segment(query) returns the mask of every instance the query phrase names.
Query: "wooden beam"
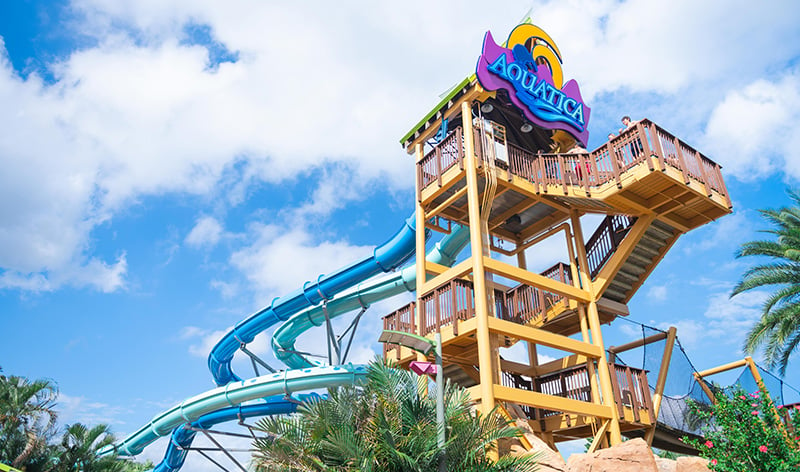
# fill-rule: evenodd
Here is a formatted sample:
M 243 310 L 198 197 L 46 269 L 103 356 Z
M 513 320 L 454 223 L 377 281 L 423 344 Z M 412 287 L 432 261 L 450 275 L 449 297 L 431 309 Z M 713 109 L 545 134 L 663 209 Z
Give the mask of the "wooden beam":
M 510 372 L 528 376 L 536 376 L 536 368 L 529 365 L 524 364 L 508 360 L 502 359 L 500 361 L 501 368 L 503 372 Z
M 601 356 L 602 352 L 601 348 L 592 344 L 582 342 L 566 336 L 556 334 L 537 328 L 522 325 L 508 321 L 495 318 L 488 318 L 489 330 L 494 333 L 501 334 L 553 348 L 577 354 L 581 354 L 587 357 L 593 358 L 597 358 Z
M 655 214 L 650 213 L 639 217 L 627 234 L 620 245 L 612 255 L 592 282 L 594 287 L 594 292 L 598 297 L 602 296 L 611 283 L 618 272 L 633 252 L 635 248 L 655 218 Z
M 467 188 L 468 187 L 464 186 L 442 202 L 433 209 L 426 213 L 426 220 L 435 217 L 445 209 L 451 206 L 455 201 L 464 196 L 467 192 Z
M 572 399 L 549 395 L 537 392 L 516 389 L 496 384 L 493 386 L 495 401 L 506 401 L 550 410 L 568 412 L 597 417 L 602 418 L 611 418 L 613 415 L 612 410 L 609 406 L 590 403 Z
M 536 376 L 541 376 L 556 372 L 577 366 L 578 365 L 585 365 L 589 359 L 586 356 L 574 354 L 537 366 L 535 369 Z
M 504 223 L 507 219 L 516 214 L 525 210 L 539 202 L 531 199 L 526 199 L 502 213 L 498 216 L 492 219 L 489 223 L 489 229 L 492 230 L 498 226 Z
M 417 281 L 417 288 L 419 297 L 426 294 L 444 283 L 453 279 L 465 276 L 472 271 L 472 261 L 469 258 L 448 269 L 432 279 L 421 284 Z
M 742 359 L 737 361 L 736 361 L 709 369 L 702 371 L 696 373 L 700 376 L 705 377 L 710 376 L 719 373 L 727 371 L 747 365 L 747 359 Z
M 640 347 L 650 343 L 659 341 L 668 337 L 668 333 L 658 333 L 647 337 L 618 346 L 612 346 L 608 348 L 608 351 L 616 354 Z
M 592 300 L 591 294 L 589 292 L 538 274 L 532 273 L 509 264 L 489 258 L 485 258 L 484 264 L 487 270 L 498 275 L 504 276 L 521 283 L 555 293 L 584 302 L 588 302 Z

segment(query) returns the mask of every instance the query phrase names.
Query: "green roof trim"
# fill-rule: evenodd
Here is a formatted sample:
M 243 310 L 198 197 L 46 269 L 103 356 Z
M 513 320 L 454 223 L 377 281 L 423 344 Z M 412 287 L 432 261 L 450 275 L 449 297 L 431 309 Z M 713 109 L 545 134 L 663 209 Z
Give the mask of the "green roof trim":
M 425 124 L 429 120 L 450 100 L 464 87 L 474 80 L 477 76 L 473 73 L 462 81 L 451 88 L 443 99 L 422 119 L 405 135 L 401 138 L 400 143 L 401 145 L 405 145 L 406 141 Z M 518 24 L 523 24 L 532 23 L 530 15 L 528 13 L 524 19 Z M 502 43 L 503 48 L 507 45 L 507 40 Z
M 449 101 L 462 89 L 470 83 L 475 78 L 475 74 L 472 74 L 453 86 L 444 98 L 400 140 L 400 144 L 402 145 L 429 120 L 433 117 L 438 110 L 439 110 Z

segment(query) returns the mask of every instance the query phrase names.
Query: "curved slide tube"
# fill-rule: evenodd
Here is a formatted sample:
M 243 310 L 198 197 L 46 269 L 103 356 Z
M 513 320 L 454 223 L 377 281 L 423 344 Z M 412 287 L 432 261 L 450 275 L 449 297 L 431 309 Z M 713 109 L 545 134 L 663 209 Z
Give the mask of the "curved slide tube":
M 416 288 L 416 267 L 412 265 L 404 268 L 401 272 L 363 282 L 345 291 L 327 305 L 328 313 L 332 318 L 404 292 L 413 292 Z M 284 351 L 283 349 L 292 349 L 295 341 L 300 334 L 314 326 L 320 326 L 324 321 L 323 308 L 319 305 L 293 315 L 276 331 L 273 340 L 273 347 L 278 358 L 291 368 L 300 369 L 319 366 L 297 354 Z M 262 416 L 289 413 L 296 409 L 296 405 L 279 396 L 266 399 L 268 403 L 227 408 L 202 416 L 193 425 L 208 428 L 214 425 L 236 419 L 237 412 L 243 416 Z M 187 429 L 182 425 L 174 430 L 164 458 L 155 468 L 153 472 L 170 472 L 180 470 L 196 432 Z M 457 256 L 470 240 L 468 228 L 456 226 L 450 234 L 446 236 L 434 246 L 426 257 L 429 261 L 448 266 L 454 265 Z
M 228 407 L 234 407 L 246 402 L 276 395 L 284 395 L 289 396 L 296 392 L 361 383 L 366 379 L 367 367 L 358 365 L 342 365 L 344 366 L 321 367 L 299 370 L 292 370 L 258 377 L 244 381 L 233 382 L 223 387 L 219 387 L 188 399 L 157 416 L 149 423 L 116 444 L 107 446 L 101 449 L 97 454 L 102 455 L 114 452 L 123 456 L 134 456 L 142 452 L 145 447 L 160 437 L 169 434 L 175 429 L 184 424 L 196 421 L 203 416 Z
M 406 291 L 415 291 L 416 271 L 414 266 L 406 267 L 399 273 L 376 280 L 363 282 L 382 270 L 391 271 L 413 255 L 415 244 L 415 224 L 412 216 L 391 240 L 375 249 L 372 256 L 350 265 L 326 277 L 320 276 L 315 286 L 307 281 L 301 290 L 273 301 L 272 305 L 255 313 L 239 324 L 216 345 L 209 357 L 209 366 L 217 382 L 239 378 L 230 370 L 230 361 L 242 342 L 249 342 L 259 333 L 282 320 L 288 320 L 286 329 L 282 329 L 284 343 L 276 353 L 287 354 L 283 349 L 294 345 L 297 336 L 309 328 L 320 325 L 324 319 L 320 302 L 328 300 L 338 292 L 351 289 L 327 305 L 329 316 L 334 317 Z M 136 455 L 155 439 L 166 434 L 167 428 L 174 428 L 173 436 L 163 461 L 157 466 L 156 471 L 178 470 L 182 465 L 186 452 L 194 437 L 193 431 L 186 429 L 182 426 L 191 421 L 204 428 L 236 418 L 234 412 L 251 411 L 254 416 L 287 413 L 284 397 L 268 399 L 264 404 L 222 408 L 232 404 L 231 388 L 237 392 L 244 386 L 265 379 L 270 379 L 264 389 L 275 388 L 274 382 L 282 382 L 284 396 L 296 391 L 331 387 L 357 382 L 365 367 L 349 365 L 345 368 L 355 372 L 351 382 L 342 382 L 342 373 L 316 374 L 319 369 L 331 369 L 331 367 L 319 367 L 304 370 L 300 379 L 295 380 L 296 370 L 227 385 L 189 399 L 156 417 L 147 425 L 116 445 L 105 448 L 105 453 L 115 450 L 121 455 Z M 468 243 L 468 230 L 459 226 L 437 243 L 426 258 L 430 261 L 449 266 L 453 264 L 457 255 Z M 301 357 L 283 355 L 288 366 L 300 369 L 315 365 Z M 219 401 L 220 394 L 227 404 L 209 412 L 209 404 Z M 241 401 L 247 401 L 273 394 L 259 391 Z M 318 304 L 300 312 L 303 302 Z M 303 384 L 303 388 L 293 389 L 297 384 Z
M 314 393 L 309 395 L 304 394 L 288 398 L 281 396 L 268 397 L 263 403 L 224 408 L 202 416 L 187 426 L 185 423 L 173 431 L 169 447 L 162 462 L 154 468 L 152 472 L 171 472 L 180 470 L 184 463 L 190 447 L 197 433 L 196 429 L 209 429 L 217 424 L 235 420 L 243 421 L 245 418 L 258 417 L 280 414 L 287 414 L 295 412 L 299 403 L 314 398 L 322 398 Z
M 319 277 L 316 282 L 305 282 L 302 288 L 283 297 L 276 298 L 269 307 L 263 308 L 239 323 L 213 347 L 208 359 L 209 368 L 217 385 L 224 385 L 232 381 L 242 380 L 231 369 L 231 362 L 235 353 L 242 344 L 250 343 L 256 335 L 277 323 L 286 320 L 293 314 L 331 299 L 338 293 L 381 272 L 388 272 L 397 268 L 415 253 L 415 219 L 413 215 L 405 221 L 403 226 L 389 241 L 375 248 L 372 255 L 343 268 L 329 275 Z
M 405 292 L 412 292 L 416 290 L 416 267 L 412 265 L 397 273 L 363 282 L 345 292 L 327 304 L 326 309 L 330 318 L 334 318 L 342 314 L 354 311 Z M 276 357 L 289 367 L 297 369 L 323 365 L 319 362 L 310 360 L 295 351 L 294 344 L 298 336 L 314 326 L 320 326 L 326 322 L 323 306 L 319 305 L 305 310 L 292 316 L 273 333 L 272 346 Z M 436 244 L 426 257 L 428 261 L 449 267 L 455 263 L 457 256 L 469 241 L 469 231 L 467 227 L 455 226 L 453 231 Z

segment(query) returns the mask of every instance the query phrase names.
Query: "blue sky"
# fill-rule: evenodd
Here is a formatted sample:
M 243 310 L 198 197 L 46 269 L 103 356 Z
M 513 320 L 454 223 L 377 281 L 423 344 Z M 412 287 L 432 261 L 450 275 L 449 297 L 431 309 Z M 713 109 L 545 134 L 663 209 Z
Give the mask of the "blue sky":
M 0 363 L 6 373 L 51 378 L 61 386 L 63 421 L 108 422 L 120 435 L 130 432 L 166 407 L 213 386 L 205 361 L 208 349 L 228 327 L 304 282 L 359 258 L 391 236 L 413 209 L 413 165 L 397 141 L 438 100 L 437 96 L 473 69 L 486 29 L 503 38 L 527 12 L 553 37 L 563 53 L 565 78 L 575 78 L 592 110 L 590 147 L 597 147 L 623 114 L 650 118 L 722 164 L 736 212 L 681 238 L 630 304 L 632 319 L 658 327 L 674 326 L 698 369 L 740 358 L 744 331 L 757 316 L 763 292 L 728 299 L 730 289 L 750 262 L 733 259 L 736 248 L 765 228 L 756 209 L 787 204 L 785 190 L 800 178 L 800 135 L 793 130 L 800 116 L 800 11 L 794 2 L 588 1 L 550 2 L 454 2 L 388 4 L 311 2 L 287 5 L 260 2 L 67 0 L 52 2 L 0 0 L 0 314 Z M 383 315 L 405 302 L 399 299 L 372 307 L 357 339 L 356 360 L 369 360 Z M 549 267 L 555 255 L 544 251 L 528 254 L 532 266 Z M 314 349 L 323 333 L 309 333 L 299 347 Z M 797 359 L 788 368 L 787 380 L 800 387 Z M 606 333 L 610 345 L 626 333 L 614 326 Z M 152 446 L 146 456 L 159 458 L 164 449 Z M 264 337 L 259 351 L 270 358 Z

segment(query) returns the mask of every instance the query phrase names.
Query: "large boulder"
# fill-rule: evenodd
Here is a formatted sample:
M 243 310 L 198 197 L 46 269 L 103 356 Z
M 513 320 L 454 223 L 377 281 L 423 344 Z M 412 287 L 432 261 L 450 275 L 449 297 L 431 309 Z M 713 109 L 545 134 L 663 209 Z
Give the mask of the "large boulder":
M 710 472 L 708 465 L 708 460 L 699 457 L 684 456 L 677 458 L 676 463 L 677 466 L 675 472 Z
M 569 472 L 658 472 L 658 468 L 652 451 L 644 440 L 636 438 L 613 447 L 588 454 L 575 454 L 570 457 L 567 463 Z
M 561 455 L 549 447 L 543 440 L 536 436 L 526 420 L 522 419 L 517 419 L 514 424 L 523 431 L 525 439 L 531 444 L 531 448 L 527 449 L 523 447 L 522 442 L 518 439 L 512 440 L 505 444 L 511 454 L 519 455 L 532 453 L 537 455 L 539 464 L 538 472 L 567 472 L 567 466 Z M 505 445 L 501 444 L 501 453 Z
M 677 472 L 676 470 L 677 464 L 675 460 L 668 459 L 659 457 L 655 457 L 658 472 Z

